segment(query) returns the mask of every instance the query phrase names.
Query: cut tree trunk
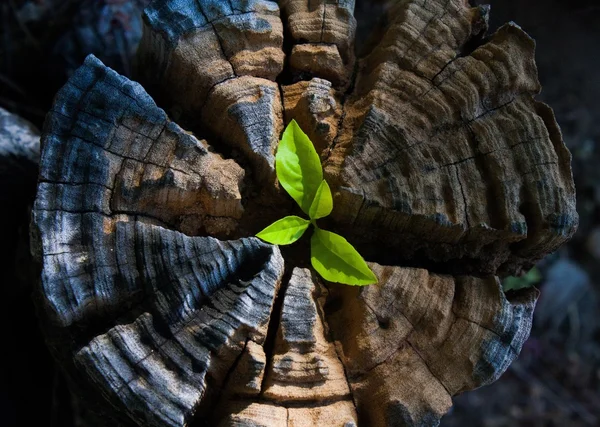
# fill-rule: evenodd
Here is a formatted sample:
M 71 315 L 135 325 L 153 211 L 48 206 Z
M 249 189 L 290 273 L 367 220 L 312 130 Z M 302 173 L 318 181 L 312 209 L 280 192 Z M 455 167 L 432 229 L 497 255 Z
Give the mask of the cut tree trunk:
M 529 334 L 537 290 L 531 289 L 504 295 L 497 275 L 524 270 L 573 236 L 578 222 L 569 156 L 550 108 L 533 98 L 540 91 L 534 59 L 534 42 L 513 23 L 486 38 L 488 8 L 470 8 L 465 0 L 396 1 L 366 56 L 354 60 L 354 1 L 252 1 L 166 0 L 146 8 L 144 35 L 138 54 L 139 78 L 144 87 L 119 75 L 91 55 L 58 94 L 44 126 L 38 193 L 33 215 L 35 250 L 43 269 L 37 300 L 49 346 L 81 396 L 112 425 L 405 426 L 436 425 L 451 406 L 451 396 L 495 381 L 517 356 Z M 277 187 L 273 161 L 281 131 L 295 118 L 315 143 L 334 193 L 334 212 L 327 227 L 342 234 L 361 251 L 378 277 L 378 284 L 362 288 L 326 283 L 308 269 L 309 255 L 302 243 L 285 251 L 251 237 L 274 219 L 293 212 L 293 202 Z M 177 126 L 146 92 L 145 86 L 165 111 L 194 134 Z

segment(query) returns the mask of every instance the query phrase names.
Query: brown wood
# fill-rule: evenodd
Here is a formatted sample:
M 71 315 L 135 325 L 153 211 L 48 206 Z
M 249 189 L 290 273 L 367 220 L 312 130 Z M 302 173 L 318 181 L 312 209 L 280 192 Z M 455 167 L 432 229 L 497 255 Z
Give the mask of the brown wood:
M 366 56 L 354 60 L 354 2 L 305 1 L 170 0 L 153 4 L 146 10 L 144 36 L 138 55 L 139 85 L 114 72 L 90 56 L 57 96 L 44 128 L 38 194 L 33 215 L 35 249 L 43 268 L 37 298 L 48 344 L 80 395 L 112 425 L 412 426 L 435 425 L 451 405 L 451 396 L 495 381 L 518 355 L 529 333 L 537 292 L 530 289 L 505 297 L 497 275 L 523 270 L 570 238 L 577 227 L 570 159 L 550 108 L 533 99 L 540 89 L 534 61 L 534 42 L 513 23 L 486 38 L 488 8 L 470 8 L 465 0 L 398 0 Z M 369 261 L 380 283 L 362 289 L 324 282 L 306 268 L 310 259 L 302 243 L 282 250 L 251 237 L 273 217 L 294 213 L 292 202 L 277 188 L 273 160 L 282 129 L 294 117 L 315 143 L 334 193 L 334 212 L 327 227 L 346 236 Z M 192 132 L 180 129 L 159 106 Z

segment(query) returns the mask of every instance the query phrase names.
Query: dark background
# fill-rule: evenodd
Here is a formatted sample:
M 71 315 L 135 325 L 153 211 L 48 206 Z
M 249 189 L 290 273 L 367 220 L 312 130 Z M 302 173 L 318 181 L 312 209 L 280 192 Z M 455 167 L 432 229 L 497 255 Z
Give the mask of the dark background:
M 543 90 L 539 98 L 552 106 L 562 129 L 565 142 L 572 153 L 580 226 L 573 240 L 538 264 L 543 277 L 539 286 L 542 292 L 535 315 L 533 331 L 519 358 L 497 383 L 457 397 L 451 413 L 442 419 L 442 426 L 600 426 L 600 32 L 600 0 L 476 0 L 478 4 L 491 4 L 491 30 L 509 21 L 516 22 L 537 41 L 536 57 Z M 127 76 L 131 73 L 133 56 L 141 34 L 141 10 L 148 0 L 0 0 L 0 106 L 24 117 L 40 127 L 54 95 L 88 53 L 94 53 L 108 65 Z M 44 346 L 30 298 L 32 278 L 35 274 L 28 262 L 26 208 L 32 197 L 34 184 L 25 182 L 26 190 L 9 206 L 1 206 L 2 242 L 10 251 L 0 259 L 3 363 L 0 426 L 83 426 L 87 417 L 84 411 L 68 393 L 64 379 L 56 369 Z M 357 0 L 356 14 L 359 18 L 358 44 L 362 41 L 390 2 Z

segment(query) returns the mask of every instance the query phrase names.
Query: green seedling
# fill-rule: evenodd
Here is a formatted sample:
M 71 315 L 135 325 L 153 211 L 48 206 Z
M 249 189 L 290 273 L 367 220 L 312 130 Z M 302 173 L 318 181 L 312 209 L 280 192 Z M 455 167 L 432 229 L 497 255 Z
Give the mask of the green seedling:
M 281 185 L 298 204 L 302 210 L 311 219 L 305 219 L 298 216 L 288 216 L 277 221 L 258 233 L 257 237 L 269 243 L 279 245 L 289 245 L 300 239 L 312 224 L 314 230 L 311 240 L 311 265 L 325 280 L 351 285 L 369 285 L 377 282 L 377 278 L 357 251 L 346 239 L 339 235 L 319 228 L 316 221 L 329 215 L 333 208 L 333 197 L 329 186 L 323 178 L 323 172 L 320 160 L 312 142 L 293 119 L 285 130 L 276 155 L 276 174 Z
M 505 293 L 511 290 L 515 291 L 520 289 L 529 288 L 536 285 L 540 283 L 542 279 L 542 275 L 536 266 L 531 269 L 524 276 L 518 277 L 510 276 L 505 278 L 502 283 L 503 289 Z

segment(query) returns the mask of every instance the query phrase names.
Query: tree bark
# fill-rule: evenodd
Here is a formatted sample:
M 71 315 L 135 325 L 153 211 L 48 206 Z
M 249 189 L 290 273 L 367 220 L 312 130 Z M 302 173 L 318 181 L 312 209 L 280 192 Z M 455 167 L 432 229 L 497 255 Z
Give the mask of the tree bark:
M 161 106 L 194 134 L 177 126 L 142 88 L 90 56 L 57 96 L 44 127 L 38 193 L 33 215 L 35 249 L 43 268 L 37 299 L 49 346 L 79 391 L 114 425 L 402 426 L 435 425 L 451 405 L 451 396 L 495 381 L 518 355 L 529 334 L 537 293 L 533 288 L 505 297 L 497 275 L 526 268 L 570 238 L 577 225 L 569 156 L 550 108 L 533 99 L 540 90 L 534 60 L 534 41 L 512 23 L 486 38 L 488 8 L 470 8 L 464 0 L 397 1 L 367 56 L 354 60 L 354 1 L 214 1 L 170 0 L 152 4 L 144 13 L 144 34 L 138 56 L 139 78 Z M 283 250 L 250 237 L 293 206 L 274 180 L 274 156 L 282 129 L 295 118 L 315 143 L 334 193 L 334 214 L 328 225 L 358 247 L 379 279 L 377 284 L 362 288 L 326 283 L 306 268 L 309 258 L 303 246 Z

